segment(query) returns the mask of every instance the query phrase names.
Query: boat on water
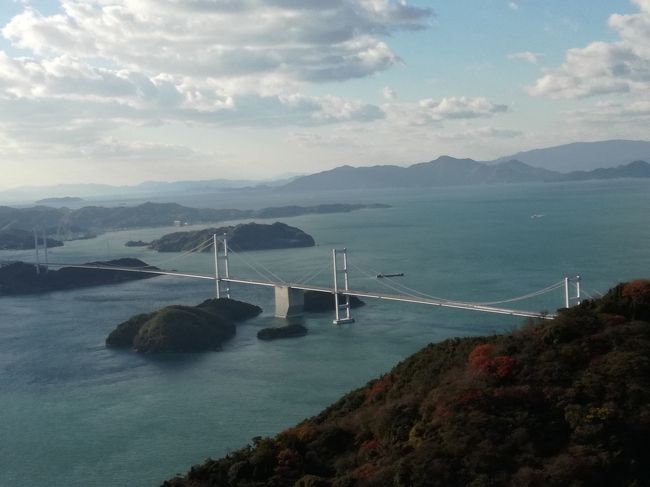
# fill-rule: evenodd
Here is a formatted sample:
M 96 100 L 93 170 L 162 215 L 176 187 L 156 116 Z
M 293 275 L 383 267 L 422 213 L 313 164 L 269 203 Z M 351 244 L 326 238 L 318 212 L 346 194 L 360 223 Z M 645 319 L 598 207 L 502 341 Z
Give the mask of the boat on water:
M 400 277 L 404 276 L 404 273 L 393 273 L 387 274 L 381 273 L 376 275 L 377 278 L 383 278 Z

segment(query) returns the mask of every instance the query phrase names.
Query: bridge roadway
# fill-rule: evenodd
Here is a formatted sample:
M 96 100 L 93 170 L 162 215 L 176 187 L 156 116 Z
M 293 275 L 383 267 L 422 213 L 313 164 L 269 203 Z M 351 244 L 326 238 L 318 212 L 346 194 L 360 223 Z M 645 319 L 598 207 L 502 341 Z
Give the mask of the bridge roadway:
M 483 312 L 521 317 L 548 319 L 555 318 L 554 314 L 509 309 L 459 301 L 393 294 L 370 291 L 345 290 L 339 289 L 339 294 L 390 301 L 403 302 Z M 48 266 L 61 267 L 83 268 L 145 273 L 159 275 L 166 275 L 215 281 L 215 275 L 194 274 L 170 271 L 124 267 L 85 265 L 77 265 L 49 263 Z M 270 287 L 282 286 L 305 291 L 314 291 L 334 294 L 334 289 L 329 287 L 283 282 L 272 282 L 230 277 L 219 277 L 221 282 Z

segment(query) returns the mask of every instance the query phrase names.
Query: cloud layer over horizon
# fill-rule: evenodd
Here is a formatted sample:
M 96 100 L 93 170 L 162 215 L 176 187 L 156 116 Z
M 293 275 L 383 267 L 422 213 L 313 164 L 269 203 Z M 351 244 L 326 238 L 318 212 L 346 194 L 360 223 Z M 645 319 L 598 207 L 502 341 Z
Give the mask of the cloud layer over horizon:
M 398 38 L 406 33 L 433 32 L 442 20 L 428 7 L 404 0 L 50 0 L 53 8 L 44 14 L 25 0 L 19 12 L 0 25 L 5 44 L 0 46 L 0 155 L 17 169 L 22 164 L 33 165 L 33 173 L 42 170 L 49 162 L 69 163 L 82 179 L 123 159 L 149 172 L 158 158 L 165 158 L 172 178 L 174 161 L 190 162 L 203 171 L 212 163 L 233 176 L 246 165 L 238 161 L 236 138 L 247 138 L 240 129 L 247 129 L 269 142 L 272 134 L 286 127 L 284 139 L 300 132 L 300 145 L 320 164 L 334 157 L 362 160 L 413 157 L 436 144 L 447 148 L 464 133 L 469 151 L 488 146 L 487 141 L 534 137 L 516 123 L 499 124 L 499 120 L 517 120 L 523 106 L 512 99 L 528 96 L 578 101 L 604 95 L 627 96 L 565 111 L 575 122 L 592 124 L 611 116 L 624 123 L 626 115 L 640 117 L 646 115 L 650 82 L 650 0 L 634 0 L 638 13 L 610 15 L 608 24 L 619 37 L 613 42 L 594 42 L 584 47 L 567 49 L 565 62 L 559 67 L 542 67 L 542 75 L 515 95 L 482 89 L 478 75 L 475 89 L 437 90 L 418 89 L 415 95 L 395 86 L 383 85 L 371 96 L 362 89 L 345 89 L 366 81 L 369 85 L 389 72 L 417 72 L 417 67 L 405 65 L 402 56 L 410 51 L 397 52 Z M 546 61 L 546 54 L 526 48 L 502 55 L 503 61 L 523 60 L 534 68 Z M 225 135 L 227 149 L 206 142 L 205 135 L 217 130 Z M 526 4 L 504 1 L 500 6 L 514 16 L 526 11 Z M 251 147 L 241 147 L 242 162 L 257 157 Z M 428 46 L 422 44 L 415 58 L 423 59 Z M 372 133 L 385 144 L 372 146 Z M 339 141 L 325 151 L 324 140 Z M 360 140 L 351 144 L 348 134 L 356 133 Z M 421 148 L 415 146 L 417 140 L 426 141 Z

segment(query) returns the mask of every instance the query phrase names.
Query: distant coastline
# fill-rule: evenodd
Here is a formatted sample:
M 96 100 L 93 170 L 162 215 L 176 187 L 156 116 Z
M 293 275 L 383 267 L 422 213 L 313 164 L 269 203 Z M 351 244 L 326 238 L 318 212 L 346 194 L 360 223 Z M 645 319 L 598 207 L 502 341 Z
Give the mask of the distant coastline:
M 71 197 L 67 196 L 65 197 L 56 197 L 46 198 L 35 201 L 36 204 L 61 204 L 63 205 L 72 203 L 76 203 L 84 201 L 81 197 Z
M 0 228 L 7 230 L 19 230 L 31 232 L 35 227 L 39 227 L 41 233 L 62 240 L 69 240 L 94 237 L 98 234 L 110 231 L 140 228 L 154 228 L 174 225 L 180 227 L 190 224 L 215 223 L 222 221 L 249 219 L 267 219 L 316 214 L 345 213 L 367 209 L 382 209 L 390 206 L 381 204 L 353 204 L 341 203 L 306 206 L 292 205 L 288 206 L 268 207 L 256 210 L 197 208 L 189 207 L 174 203 L 154 203 L 148 202 L 135 206 L 100 207 L 96 206 L 86 206 L 79 209 L 56 208 L 44 206 L 24 208 L 0 206 Z

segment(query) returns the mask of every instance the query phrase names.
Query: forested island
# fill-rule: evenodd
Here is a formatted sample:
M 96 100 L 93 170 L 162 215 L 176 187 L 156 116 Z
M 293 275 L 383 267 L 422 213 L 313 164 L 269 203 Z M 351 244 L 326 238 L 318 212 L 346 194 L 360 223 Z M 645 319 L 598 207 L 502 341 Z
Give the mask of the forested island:
M 9 295 L 30 294 L 120 283 L 134 280 L 152 278 L 156 275 L 142 272 L 69 267 L 63 267 L 57 270 L 49 269 L 44 265 L 40 265 L 38 274 L 35 265 L 22 262 L 13 262 L 0 266 L 0 296 Z M 157 270 L 157 268 L 149 265 L 139 259 L 123 258 L 104 262 L 92 262 L 84 265 L 90 265 L 112 267 L 127 267 L 142 270 Z
M 106 340 L 106 346 L 113 348 L 131 348 L 142 353 L 186 353 L 219 350 L 223 342 L 235 336 L 236 332 L 235 322 L 243 321 L 255 317 L 262 312 L 261 308 L 247 303 L 225 298 L 207 300 L 196 306 L 172 305 L 151 313 L 139 314 L 120 324 L 109 335 Z
M 451 339 L 428 346 L 397 365 L 392 371 L 347 395 L 317 415 L 271 438 L 255 438 L 252 444 L 225 457 L 195 466 L 184 476 L 164 482 L 165 487 L 207 487 L 298 486 L 302 487 L 391 486 L 405 487 L 446 486 L 635 486 L 650 485 L 650 450 L 646 449 L 650 428 L 650 280 L 639 280 L 617 285 L 600 299 L 583 301 L 578 307 L 560 310 L 556 319 L 545 321 L 529 320 L 522 328 L 503 335 Z
M 250 223 L 217 228 L 210 228 L 196 231 L 178 232 L 165 235 L 159 239 L 152 242 L 148 248 L 162 252 L 178 252 L 190 250 L 196 248 L 216 235 L 227 238 L 229 247 L 237 251 L 259 250 L 304 247 L 311 247 L 315 245 L 314 238 L 300 229 L 278 222 L 271 224 Z M 207 252 L 212 250 L 212 246 L 207 246 L 202 250 Z

